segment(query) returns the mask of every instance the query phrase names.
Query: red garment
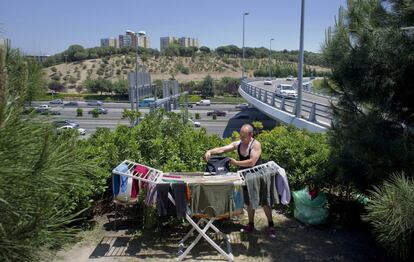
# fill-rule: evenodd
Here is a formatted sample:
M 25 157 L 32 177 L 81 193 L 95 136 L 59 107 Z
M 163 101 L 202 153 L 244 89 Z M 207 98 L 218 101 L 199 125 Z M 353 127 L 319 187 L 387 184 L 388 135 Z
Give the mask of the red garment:
M 190 200 L 191 192 L 189 187 L 187 183 L 186 185 L 186 197 L 187 203 L 190 203 Z
M 145 178 L 145 175 L 148 173 L 149 169 L 147 167 L 137 164 L 135 168 L 134 167 L 134 172 L 140 174 L 139 176 Z
M 139 177 L 146 178 L 147 174 L 149 170 L 147 167 L 137 164 L 134 169 L 133 174 L 138 176 Z M 131 196 L 134 197 L 133 195 L 136 194 L 135 198 L 136 196 L 137 198 L 139 191 L 139 185 L 138 180 L 135 180 L 134 178 L 134 183 L 133 183 L 131 192 Z M 147 184 L 142 182 L 141 184 L 142 188 L 145 188 L 146 185 Z
M 315 199 L 318 195 L 318 190 L 311 190 L 313 191 L 309 191 L 309 194 L 311 198 L 311 200 Z

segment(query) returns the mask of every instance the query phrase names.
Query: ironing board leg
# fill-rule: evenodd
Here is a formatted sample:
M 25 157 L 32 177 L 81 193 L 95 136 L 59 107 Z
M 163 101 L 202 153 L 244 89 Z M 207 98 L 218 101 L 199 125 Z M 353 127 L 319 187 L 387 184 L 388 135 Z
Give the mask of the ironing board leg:
M 204 219 L 200 219 L 199 223 L 195 223 L 189 215 L 186 215 L 186 218 L 189 223 L 193 226 L 192 230 L 195 229 L 199 234 L 196 238 L 185 250 L 177 259 L 177 261 L 181 261 L 191 250 L 198 242 L 201 238 L 202 237 L 206 239 L 214 248 L 226 258 L 230 261 L 233 261 L 234 259 L 233 255 L 231 251 L 231 247 L 230 246 L 229 253 L 227 253 L 219 246 L 206 234 L 207 230 L 211 227 L 218 233 L 221 233 L 227 243 L 227 245 L 228 249 L 230 245 L 229 240 L 226 236 L 214 226 L 213 223 L 215 220 L 215 218 L 211 218 L 203 229 L 200 228 L 198 224 L 199 224 L 201 220 L 208 221 Z M 183 244 L 183 241 L 180 241 L 181 244 Z M 185 236 L 188 237 L 188 234 Z
M 179 253 L 182 253 L 182 249 L 184 248 L 184 243 L 187 239 L 187 238 L 191 236 L 195 230 L 195 229 L 193 226 L 191 229 L 183 238 L 179 243 Z M 204 219 L 200 219 L 197 223 L 197 226 L 201 226 L 199 225 L 201 224 L 205 221 Z

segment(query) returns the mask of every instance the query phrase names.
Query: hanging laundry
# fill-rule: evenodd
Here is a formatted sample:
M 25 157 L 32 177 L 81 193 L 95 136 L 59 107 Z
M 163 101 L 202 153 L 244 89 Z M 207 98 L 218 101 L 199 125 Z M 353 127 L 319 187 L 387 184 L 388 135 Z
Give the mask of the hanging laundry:
M 260 206 L 267 205 L 272 206 L 275 204 L 279 203 L 278 195 L 275 183 L 275 179 L 273 178 L 274 172 L 270 169 L 266 169 L 264 170 L 259 170 L 255 172 L 250 172 L 245 175 L 246 190 L 244 195 L 246 204 L 251 206 L 254 210 L 255 209 Z
M 178 218 L 184 218 L 186 214 L 188 203 L 186 197 L 186 183 L 172 183 L 171 185 L 173 193 L 174 201 L 175 199 L 176 213 Z
M 277 191 L 280 197 L 280 203 L 287 205 L 290 203 L 291 198 L 291 194 L 287 176 L 285 170 L 282 168 L 278 168 L 277 170 L 276 181 L 276 185 Z

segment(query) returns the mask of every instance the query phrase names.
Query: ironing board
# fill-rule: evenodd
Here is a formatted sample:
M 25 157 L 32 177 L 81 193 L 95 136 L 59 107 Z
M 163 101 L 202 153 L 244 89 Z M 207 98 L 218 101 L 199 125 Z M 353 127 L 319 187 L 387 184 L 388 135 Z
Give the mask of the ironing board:
M 128 176 L 139 181 L 155 185 L 169 183 L 168 181 L 173 175 L 175 181 L 180 180 L 176 177 L 181 176 L 181 181 L 187 183 L 199 183 L 205 185 L 221 185 L 225 184 L 244 185 L 245 177 L 246 174 L 259 171 L 264 168 L 269 169 L 276 170 L 279 166 L 272 161 L 258 166 L 233 173 L 229 173 L 225 175 L 221 175 L 213 176 L 209 173 L 204 173 L 200 172 L 194 173 L 165 173 L 159 170 L 127 160 L 125 160 L 113 170 L 113 173 L 123 176 Z M 213 223 L 217 220 L 225 216 L 230 217 L 233 215 L 240 215 L 240 213 L 233 213 L 231 212 L 228 214 L 211 217 L 205 217 L 200 214 L 192 214 L 188 209 L 185 216 L 185 218 L 193 228 L 178 242 L 178 254 L 177 261 L 182 261 L 198 242 L 203 238 L 229 261 L 234 261 L 234 257 L 232 253 L 231 245 L 229 237 L 218 229 Z M 213 230 L 223 238 L 227 247 L 227 252 L 222 249 L 207 233 L 209 229 Z M 146 167 L 148 171 L 147 174 L 138 174 L 133 171 L 137 165 Z M 196 231 L 198 235 L 189 246 L 185 248 L 184 242 Z M 117 169 L 122 165 L 128 165 L 128 171 Z M 168 198 L 175 206 L 175 200 L 169 192 L 168 194 Z M 200 218 L 196 223 L 193 218 Z

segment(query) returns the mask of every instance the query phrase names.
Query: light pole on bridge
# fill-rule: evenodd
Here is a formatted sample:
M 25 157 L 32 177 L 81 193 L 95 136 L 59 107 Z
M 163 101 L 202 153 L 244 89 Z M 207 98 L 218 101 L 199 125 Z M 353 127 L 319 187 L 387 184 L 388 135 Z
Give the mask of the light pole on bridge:
M 271 38 L 270 41 L 269 56 L 269 77 L 271 80 L 272 75 L 271 77 L 271 60 L 272 46 L 272 42 L 274 39 L 275 38 Z
M 245 73 L 245 65 L 244 61 L 245 57 L 245 16 L 249 15 L 249 12 L 245 12 L 244 14 L 243 12 L 243 39 L 242 56 L 242 79 L 244 79 Z
M 298 96 L 296 101 L 295 112 L 295 116 L 299 118 L 301 117 L 302 97 L 303 77 L 303 67 L 304 39 L 304 20 L 305 4 L 305 0 L 301 0 L 301 14 L 300 35 L 300 47 L 298 60 L 298 85 L 297 90 Z

